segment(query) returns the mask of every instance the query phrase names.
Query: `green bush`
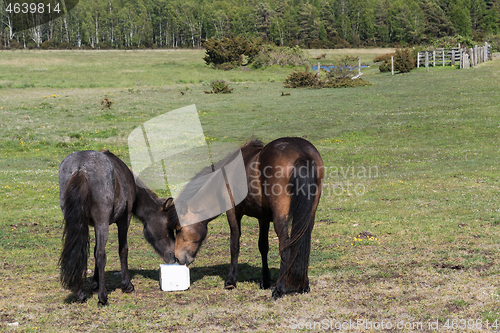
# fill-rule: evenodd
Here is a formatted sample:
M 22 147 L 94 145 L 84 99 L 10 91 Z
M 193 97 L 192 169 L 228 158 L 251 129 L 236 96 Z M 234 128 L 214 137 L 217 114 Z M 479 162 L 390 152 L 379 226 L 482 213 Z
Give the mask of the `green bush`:
M 285 65 L 297 66 L 306 64 L 307 61 L 306 56 L 303 50 L 297 46 L 293 47 L 280 47 L 273 45 L 262 45 L 254 58 L 253 57 L 252 66 L 256 68 L 262 68 L 274 65 L 287 66 Z
M 357 87 L 362 86 L 371 85 L 371 83 L 361 78 L 352 79 L 350 78 L 343 78 L 339 79 L 331 80 L 329 81 L 324 83 L 323 87 L 326 88 L 340 88 Z
M 316 88 L 318 89 L 323 87 L 323 83 L 319 76 L 318 76 L 316 72 L 311 72 L 307 71 L 297 71 L 292 73 L 285 79 L 284 86 L 287 88 L 298 88 L 307 87 Z
M 411 50 L 407 48 L 405 49 L 397 49 L 395 53 L 390 53 L 378 56 L 373 59 L 374 62 L 382 62 L 379 66 L 380 72 L 387 72 L 391 71 L 391 56 L 394 57 L 394 70 L 402 73 L 406 73 L 412 70 L 416 65 L 415 56 Z
M 203 59 L 207 65 L 212 65 L 216 68 L 229 69 L 245 64 L 245 62 L 250 63 L 259 50 L 259 43 L 240 37 L 233 37 L 229 38 L 224 38 L 219 41 L 215 39 L 211 38 L 203 42 L 203 45 L 206 51 L 206 55 Z M 225 66 L 220 66 L 224 64 L 229 64 Z
M 486 41 L 492 46 L 493 52 L 499 52 L 500 50 L 500 35 L 490 35 L 486 37 Z
M 391 71 L 391 56 L 395 56 L 395 53 L 390 53 L 382 55 L 381 55 L 374 58 L 373 61 L 374 62 L 376 63 L 381 62 L 381 63 L 379 66 L 380 73 L 381 72 L 386 72 Z
M 356 73 L 355 69 L 358 64 L 358 58 L 351 56 L 344 56 L 344 57 L 337 59 L 333 68 L 331 68 L 329 72 L 328 71 L 325 78 L 323 81 L 323 87 L 328 88 L 341 88 L 362 86 L 369 85 L 369 82 L 360 78 L 352 79 Z
M 330 71 L 326 73 L 327 78 L 332 80 L 337 79 L 351 78 L 355 75 L 353 70 L 358 64 L 358 58 L 353 56 L 346 56 L 336 59 L 335 62 L 334 67 L 330 68 Z
M 402 73 L 406 73 L 410 72 L 414 67 L 415 69 L 415 59 L 411 53 L 411 49 L 405 48 L 407 49 L 397 49 L 395 53 L 394 60 L 394 70 Z
M 387 72 L 391 71 L 391 68 L 390 59 L 389 62 L 384 62 L 379 65 L 379 68 L 380 72 Z
M 390 64 L 391 56 L 395 56 L 395 53 L 389 53 L 387 54 L 381 55 L 374 58 L 373 61 L 374 63 L 381 62 L 389 62 Z
M 319 89 L 322 88 L 336 88 L 355 87 L 368 85 L 372 84 L 367 81 L 360 78 L 352 79 L 355 73 L 353 70 L 357 65 L 357 58 L 348 56 L 346 56 L 337 60 L 334 66 L 330 71 L 326 73 L 324 79 L 320 77 L 317 72 L 302 71 L 294 72 L 287 77 L 284 83 L 286 88 L 296 88 L 307 87 Z
M 223 80 L 218 80 L 211 82 L 212 89 L 212 93 L 232 93 L 232 90 L 235 88 L 229 88 L 229 85 Z

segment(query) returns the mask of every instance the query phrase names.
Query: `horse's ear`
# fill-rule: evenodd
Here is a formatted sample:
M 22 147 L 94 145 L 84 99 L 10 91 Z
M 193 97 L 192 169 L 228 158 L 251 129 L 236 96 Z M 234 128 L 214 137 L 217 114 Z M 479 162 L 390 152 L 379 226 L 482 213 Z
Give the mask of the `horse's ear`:
M 173 199 L 171 198 L 169 198 L 165 201 L 163 209 L 166 211 L 172 206 L 173 206 Z

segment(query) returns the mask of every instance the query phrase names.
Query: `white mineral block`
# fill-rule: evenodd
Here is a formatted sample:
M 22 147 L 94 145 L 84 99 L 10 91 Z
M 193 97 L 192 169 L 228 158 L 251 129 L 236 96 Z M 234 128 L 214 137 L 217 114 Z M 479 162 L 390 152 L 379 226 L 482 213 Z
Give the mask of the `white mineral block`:
M 186 265 L 172 264 L 160 264 L 160 286 L 161 290 L 166 291 L 176 291 L 187 290 L 190 286 L 190 276 L 189 269 Z

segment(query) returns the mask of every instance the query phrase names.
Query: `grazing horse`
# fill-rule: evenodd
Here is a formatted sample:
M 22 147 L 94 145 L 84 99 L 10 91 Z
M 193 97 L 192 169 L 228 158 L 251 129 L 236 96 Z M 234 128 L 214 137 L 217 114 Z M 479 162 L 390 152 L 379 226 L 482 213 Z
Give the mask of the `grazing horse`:
M 308 269 L 311 237 L 316 211 L 321 195 L 321 188 L 324 171 L 322 158 L 316 148 L 304 138 L 286 137 L 275 140 L 264 147 L 260 141 L 251 141 L 241 147 L 241 151 L 244 161 L 249 192 L 243 201 L 226 212 L 230 228 L 230 245 L 231 259 L 229 275 L 225 283 L 226 290 L 236 287 L 238 258 L 240 246 L 241 220 L 243 215 L 258 218 L 260 231 L 258 244 L 262 259 L 262 287 L 266 289 L 271 286 L 270 275 L 267 258 L 269 248 L 268 237 L 270 222 L 272 221 L 279 240 L 279 251 L 281 258 L 279 276 L 272 296 L 276 299 L 287 293 L 309 291 Z M 175 205 L 170 203 L 168 209 L 170 214 L 169 223 L 176 224 L 176 233 L 175 256 L 180 264 L 190 264 L 207 234 L 207 225 L 213 218 L 181 227 L 179 222 Z
M 62 253 L 59 262 L 61 270 L 60 278 L 63 286 L 75 291 L 77 299 L 82 303 L 86 297 L 83 287 L 84 278 L 86 274 L 89 248 L 89 226 L 94 226 L 96 242 L 94 250 L 95 268 L 93 279 L 93 291 L 98 291 L 99 305 L 107 305 L 107 296 L 104 275 L 106 260 L 105 247 L 108 237 L 110 224 L 116 223 L 118 230 L 119 252 L 121 267 L 121 289 L 125 292 L 132 292 L 134 287 L 130 280 L 127 261 L 128 253 L 127 234 L 132 214 L 136 215 L 144 224 L 144 235 L 147 240 L 167 263 L 175 263 L 174 255 L 175 237 L 172 229 L 167 228 L 167 215 L 166 208 L 171 200 L 160 199 L 137 178 L 137 184 L 132 173 L 125 163 L 109 151 L 100 152 L 94 151 L 81 151 L 70 154 L 62 161 L 59 170 L 60 203 L 65 222 Z

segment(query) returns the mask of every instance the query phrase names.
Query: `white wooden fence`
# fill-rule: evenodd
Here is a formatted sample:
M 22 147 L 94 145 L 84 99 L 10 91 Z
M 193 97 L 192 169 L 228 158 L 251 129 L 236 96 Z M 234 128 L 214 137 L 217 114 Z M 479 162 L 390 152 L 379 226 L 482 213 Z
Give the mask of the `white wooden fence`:
M 453 48 L 449 50 L 439 49 L 432 51 L 424 51 L 418 52 L 417 59 L 417 68 L 424 66 L 428 69 L 429 67 L 444 66 L 449 65 L 454 66 L 458 66 L 461 68 L 466 68 L 475 67 L 479 64 L 492 59 L 491 47 L 487 42 L 485 45 L 480 47 L 476 46 L 468 49 L 464 47 L 460 47 L 460 43 L 457 48 Z

